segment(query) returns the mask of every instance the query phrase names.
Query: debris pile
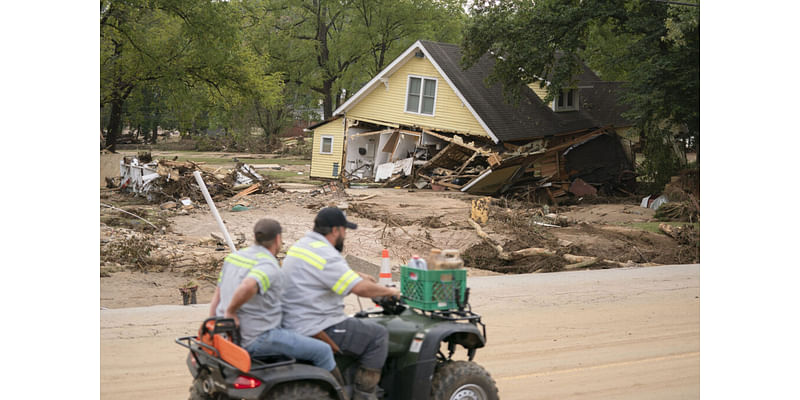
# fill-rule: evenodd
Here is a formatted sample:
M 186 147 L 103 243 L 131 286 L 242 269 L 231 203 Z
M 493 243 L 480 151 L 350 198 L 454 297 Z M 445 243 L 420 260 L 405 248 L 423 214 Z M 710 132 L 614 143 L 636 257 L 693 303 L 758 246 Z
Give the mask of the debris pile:
M 160 202 L 177 201 L 187 198 L 194 202 L 203 203 L 204 199 L 201 191 L 193 175 L 193 171 L 200 171 L 203 179 L 211 196 L 215 198 L 226 198 L 235 196 L 243 190 L 248 191 L 243 194 L 281 192 L 286 191 L 268 178 L 257 173 L 252 166 L 238 162 L 236 167 L 226 174 L 220 174 L 220 168 L 213 171 L 206 170 L 198 163 L 190 161 L 183 162 L 161 159 L 143 163 L 140 153 L 139 157 L 124 157 L 120 164 L 120 178 L 118 186 L 112 180 L 109 184 L 144 197 L 150 202 Z
M 517 144 L 505 143 L 501 146 L 479 141 L 467 142 L 457 134 L 440 133 L 424 129 L 419 132 L 400 129 L 389 129 L 355 134 L 351 140 L 354 144 L 348 146 L 354 153 L 357 146 L 358 155 L 347 154 L 348 166 L 342 175 L 346 183 L 368 181 L 381 182 L 383 186 L 441 190 L 457 190 L 473 194 L 497 196 L 502 195 L 523 200 L 558 204 L 558 197 L 572 195 L 576 197 L 619 194 L 633 195 L 636 176 L 631 158 L 625 151 L 613 129 L 608 127 L 577 132 Z M 376 136 L 380 136 L 378 148 L 364 140 Z
M 178 236 L 172 235 L 143 233 L 126 228 L 109 226 L 101 223 L 101 238 L 100 242 L 101 266 L 101 276 L 109 276 L 111 273 L 126 269 L 143 272 L 181 272 L 189 276 L 195 277 L 212 282 L 216 279 L 215 274 L 227 252 L 227 247 L 218 245 L 217 240 L 212 236 L 198 242 L 187 242 Z

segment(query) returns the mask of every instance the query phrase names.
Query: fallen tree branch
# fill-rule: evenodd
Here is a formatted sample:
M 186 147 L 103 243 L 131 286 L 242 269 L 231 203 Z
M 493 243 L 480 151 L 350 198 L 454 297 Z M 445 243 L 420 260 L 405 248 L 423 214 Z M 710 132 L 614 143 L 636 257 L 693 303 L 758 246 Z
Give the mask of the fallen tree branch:
M 416 237 L 412 235 L 407 231 L 400 225 L 395 222 L 389 217 L 387 216 L 386 218 L 387 222 L 399 228 L 409 237 L 429 246 L 433 248 L 437 248 L 438 247 L 434 244 L 425 240 Z
M 592 257 L 585 261 L 567 265 L 563 267 L 566 271 L 567 270 L 582 268 L 587 267 L 593 265 L 599 261 L 600 259 L 597 257 Z
M 128 214 L 141 220 L 145 222 L 150 225 L 157 230 L 161 230 L 159 228 L 150 222 L 143 218 L 139 216 L 124 210 L 106 204 L 100 203 L 101 206 L 104 206 Z

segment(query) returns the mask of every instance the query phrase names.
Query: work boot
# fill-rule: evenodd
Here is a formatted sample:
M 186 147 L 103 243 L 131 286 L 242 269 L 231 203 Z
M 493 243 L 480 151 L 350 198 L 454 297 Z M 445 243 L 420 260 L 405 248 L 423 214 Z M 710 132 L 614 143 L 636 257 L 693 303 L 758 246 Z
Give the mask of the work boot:
M 352 400 L 377 400 L 376 392 L 378 384 L 380 380 L 381 374 L 381 370 L 362 367 L 359 367 L 356 373 Z

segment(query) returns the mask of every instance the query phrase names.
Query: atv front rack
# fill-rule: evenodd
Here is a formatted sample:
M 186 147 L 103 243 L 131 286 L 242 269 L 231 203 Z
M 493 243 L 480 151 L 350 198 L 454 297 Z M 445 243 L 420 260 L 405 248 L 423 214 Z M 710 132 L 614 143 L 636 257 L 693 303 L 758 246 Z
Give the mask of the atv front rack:
M 419 312 L 423 315 L 430 318 L 454 322 L 458 322 L 462 321 L 476 324 L 481 326 L 484 338 L 486 338 L 486 326 L 482 323 L 480 315 L 472 312 L 471 309 L 465 310 L 445 310 L 429 311 L 413 308 L 411 308 Z

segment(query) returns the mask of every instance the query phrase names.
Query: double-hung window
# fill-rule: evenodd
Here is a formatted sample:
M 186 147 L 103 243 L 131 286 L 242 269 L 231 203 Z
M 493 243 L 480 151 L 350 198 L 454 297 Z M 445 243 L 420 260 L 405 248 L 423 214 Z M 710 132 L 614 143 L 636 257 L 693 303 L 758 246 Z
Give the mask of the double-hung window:
M 414 76 L 409 76 L 407 91 L 406 112 L 430 115 L 434 115 L 437 86 L 437 80 L 433 78 L 426 78 Z
M 333 153 L 332 149 L 333 143 L 333 136 L 321 136 L 321 141 L 320 154 L 331 154 Z
M 563 90 L 555 97 L 554 104 L 553 111 L 569 111 L 578 110 L 578 91 L 575 89 L 569 89 L 567 90 Z

